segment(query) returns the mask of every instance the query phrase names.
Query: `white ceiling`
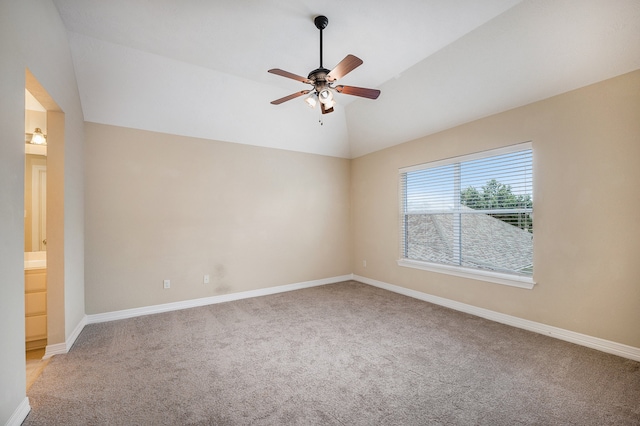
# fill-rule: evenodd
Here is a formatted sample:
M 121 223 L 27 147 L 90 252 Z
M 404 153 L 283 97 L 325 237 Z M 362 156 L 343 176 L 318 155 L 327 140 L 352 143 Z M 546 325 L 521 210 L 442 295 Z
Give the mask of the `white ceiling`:
M 636 0 L 398 0 L 391 2 L 364 0 L 339 1 L 283 0 L 153 0 L 54 0 L 67 27 L 85 120 L 154 131 L 349 158 L 355 157 L 640 68 L 640 2 Z M 382 95 L 375 101 L 338 94 L 336 112 L 321 117 L 299 98 L 274 107 L 270 101 L 307 88 L 305 84 L 265 72 L 276 67 L 304 76 L 319 66 L 319 33 L 312 21 L 320 13 L 329 17 L 329 25 L 323 33 L 325 68 L 332 68 L 348 53 L 360 57 L 364 64 L 339 81 L 343 84 L 382 89 Z

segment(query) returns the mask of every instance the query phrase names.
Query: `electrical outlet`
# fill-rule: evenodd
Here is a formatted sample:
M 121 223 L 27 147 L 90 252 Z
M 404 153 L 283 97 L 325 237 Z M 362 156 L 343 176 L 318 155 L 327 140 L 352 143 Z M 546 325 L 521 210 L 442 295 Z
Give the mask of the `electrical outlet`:
M 207 273 L 207 275 L 204 275 L 203 282 L 204 284 L 208 284 L 210 281 L 210 277 Z
M 164 289 L 170 289 L 170 280 L 165 280 L 164 279 L 163 284 Z
M 361 263 L 363 263 L 363 267 L 365 267 L 366 269 L 367 265 L 367 261 L 366 260 L 362 260 L 364 261 Z

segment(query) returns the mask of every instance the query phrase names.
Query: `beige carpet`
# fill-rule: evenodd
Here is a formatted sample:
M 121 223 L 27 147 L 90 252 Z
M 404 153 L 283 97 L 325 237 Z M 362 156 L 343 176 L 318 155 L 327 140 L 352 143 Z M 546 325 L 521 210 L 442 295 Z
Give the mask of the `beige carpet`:
M 198 308 L 86 326 L 69 354 L 55 356 L 28 393 L 33 408 L 24 425 L 37 425 L 367 425 L 640 425 L 640 363 L 467 315 L 352 281 L 314 288 Z

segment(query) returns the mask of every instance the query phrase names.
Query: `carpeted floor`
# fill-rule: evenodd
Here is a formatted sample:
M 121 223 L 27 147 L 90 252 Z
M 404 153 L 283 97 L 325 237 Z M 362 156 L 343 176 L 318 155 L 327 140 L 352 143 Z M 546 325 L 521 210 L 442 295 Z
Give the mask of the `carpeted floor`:
M 55 356 L 28 393 L 32 409 L 24 425 L 289 425 L 640 425 L 640 363 L 496 323 L 352 281 L 245 300 L 86 326 L 69 354 Z

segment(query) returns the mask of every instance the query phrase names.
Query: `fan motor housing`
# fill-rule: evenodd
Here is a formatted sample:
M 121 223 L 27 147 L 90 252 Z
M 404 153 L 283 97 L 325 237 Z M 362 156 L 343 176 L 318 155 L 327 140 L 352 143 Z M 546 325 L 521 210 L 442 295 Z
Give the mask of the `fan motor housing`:
M 312 81 L 314 86 L 315 86 L 316 90 L 320 90 L 326 86 L 328 82 L 327 81 L 326 76 L 329 74 L 330 70 L 325 68 L 318 68 L 309 73 L 308 79 Z

